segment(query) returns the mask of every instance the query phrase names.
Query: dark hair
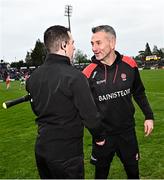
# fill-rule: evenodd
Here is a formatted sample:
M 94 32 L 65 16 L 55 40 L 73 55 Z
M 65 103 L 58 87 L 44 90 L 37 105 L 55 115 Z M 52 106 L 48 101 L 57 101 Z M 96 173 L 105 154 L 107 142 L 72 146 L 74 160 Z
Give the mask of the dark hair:
M 63 41 L 67 44 L 70 39 L 70 38 L 68 34 L 69 29 L 63 26 L 57 25 L 53 26 L 52 26 L 47 29 L 44 34 L 44 43 L 46 48 L 48 52 L 51 52 L 51 48 L 52 48 L 56 51 L 58 51 L 61 46 Z
M 92 29 L 92 33 L 101 32 L 101 31 L 112 34 L 116 39 L 116 33 L 113 27 L 112 27 L 108 25 L 99 25 L 101 26 L 93 27 Z

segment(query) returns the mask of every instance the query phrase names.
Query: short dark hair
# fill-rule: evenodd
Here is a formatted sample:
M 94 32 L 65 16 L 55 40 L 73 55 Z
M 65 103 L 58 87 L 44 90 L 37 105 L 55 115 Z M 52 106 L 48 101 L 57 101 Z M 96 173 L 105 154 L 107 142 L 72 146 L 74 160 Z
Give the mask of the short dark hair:
M 52 52 L 51 51 L 52 46 L 54 50 L 57 51 L 58 51 L 61 46 L 63 41 L 66 43 L 68 43 L 70 39 L 69 35 L 68 34 L 69 29 L 63 26 L 57 25 L 53 26 L 52 26 L 47 29 L 44 34 L 44 43 L 46 48 L 48 52 Z
M 116 39 L 116 33 L 113 27 L 112 27 L 108 25 L 101 25 L 99 26 L 93 27 L 92 29 L 92 33 L 100 32 L 104 32 L 112 34 Z

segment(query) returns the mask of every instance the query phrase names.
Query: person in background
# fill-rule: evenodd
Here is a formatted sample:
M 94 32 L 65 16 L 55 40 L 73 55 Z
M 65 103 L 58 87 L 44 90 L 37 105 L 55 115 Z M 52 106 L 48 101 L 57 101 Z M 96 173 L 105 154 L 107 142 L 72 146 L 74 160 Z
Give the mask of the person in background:
M 20 83 L 19 89 L 21 89 L 19 90 L 24 89 L 27 79 L 31 76 L 27 74 L 29 73 L 27 72 L 26 71 L 25 75 L 22 75 L 19 80 L 20 82 Z
M 11 81 L 9 73 L 6 78 L 6 89 L 8 90 L 10 87 L 10 83 Z
M 19 80 L 20 82 L 19 88 L 20 90 L 24 88 L 25 86 L 25 80 L 24 76 L 21 76 Z
M 131 58 L 127 56 L 122 55 L 115 50 L 116 40 L 116 35 L 115 30 L 110 26 L 106 25 L 102 25 L 93 28 L 92 30 L 93 34 L 91 40 L 92 50 L 94 54 L 92 58 L 92 63 L 85 68 L 83 72 L 88 79 L 93 96 L 97 106 L 100 112 L 104 117 L 103 123 L 104 123 L 107 130 L 107 137 L 105 145 L 99 148 L 93 140 L 93 146 L 91 159 L 91 163 L 95 165 L 95 179 L 107 179 L 109 172 L 111 163 L 113 158 L 115 154 L 119 157 L 124 166 L 128 179 L 139 179 L 139 166 L 138 168 L 139 152 L 138 144 L 135 129 L 135 122 L 134 115 L 135 111 L 134 106 L 132 100 L 132 96 L 136 102 L 139 106 L 145 116 L 144 126 L 145 134 L 146 136 L 150 135 L 153 129 L 153 113 L 148 102 L 148 100 L 145 94 L 145 89 L 140 77 L 136 62 Z
M 62 26 L 57 25 L 48 28 L 44 34 L 44 43 L 48 53 L 44 63 L 37 69 L 33 72 L 26 82 L 26 89 L 31 97 L 31 107 L 36 116 L 36 122 L 38 126 L 38 134 L 35 146 L 35 154 L 37 166 L 41 179 L 84 179 L 83 138 L 84 125 L 87 127 L 93 136 L 97 145 L 102 146 L 105 142 L 105 133 L 103 124 L 101 122 L 103 117 L 98 112 L 91 93 L 87 79 L 81 72 L 70 65 L 73 58 L 74 49 L 75 50 L 73 37 L 68 29 Z

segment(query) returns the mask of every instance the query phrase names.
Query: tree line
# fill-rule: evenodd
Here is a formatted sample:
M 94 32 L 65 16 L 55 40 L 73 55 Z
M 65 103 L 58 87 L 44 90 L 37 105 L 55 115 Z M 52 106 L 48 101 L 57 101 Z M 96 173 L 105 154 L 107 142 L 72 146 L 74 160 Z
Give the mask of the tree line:
M 41 65 L 44 61 L 47 53 L 43 42 L 40 41 L 40 39 L 38 39 L 35 44 L 35 46 L 33 50 L 27 52 L 25 59 L 25 62 L 22 60 L 18 62 L 12 62 L 10 66 L 13 67 L 19 68 L 23 66 L 27 66 L 28 67 L 33 66 L 37 67 Z M 152 51 L 150 47 L 148 42 L 147 44 L 146 42 L 145 50 L 141 50 L 137 53 L 139 53 L 137 56 L 133 57 L 137 62 L 138 63 L 140 63 L 145 60 L 146 56 L 155 55 L 161 58 L 161 59 L 164 58 L 164 52 L 162 51 L 162 47 L 160 50 L 155 44 Z M 91 61 L 86 57 L 88 56 L 81 51 L 82 50 L 78 50 L 75 52 L 74 61 L 76 63 L 87 63 Z
M 152 51 L 151 50 L 151 49 L 148 43 L 146 43 L 145 50 L 143 50 L 139 51 L 139 54 L 135 57 L 133 58 L 136 60 L 140 61 L 144 61 L 148 55 L 149 56 L 155 55 L 161 59 L 164 58 L 164 51 L 163 53 L 162 49 L 163 48 L 159 49 L 158 48 L 155 44 Z

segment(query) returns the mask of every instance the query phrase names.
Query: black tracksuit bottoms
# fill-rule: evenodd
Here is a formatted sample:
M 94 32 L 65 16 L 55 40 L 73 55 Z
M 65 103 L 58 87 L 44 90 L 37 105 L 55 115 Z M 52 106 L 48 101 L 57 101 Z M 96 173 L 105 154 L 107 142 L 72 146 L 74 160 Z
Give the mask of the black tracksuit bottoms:
M 95 179 L 107 179 L 108 177 L 109 172 L 111 163 L 116 152 L 117 155 L 120 159 L 124 166 L 128 179 L 139 179 L 139 166 L 138 168 L 139 153 L 138 144 L 135 132 L 136 131 L 132 130 L 118 135 L 110 136 L 106 139 L 106 142 L 104 146 L 99 146 L 94 143 L 93 144 L 92 154 L 91 159 L 91 163 L 95 165 Z
M 78 156 L 65 160 L 60 160 L 48 161 L 43 157 L 37 154 L 35 154 L 36 158 L 36 162 L 40 178 L 43 179 L 84 179 L 84 167 L 83 154 L 82 156 Z

